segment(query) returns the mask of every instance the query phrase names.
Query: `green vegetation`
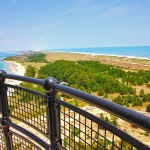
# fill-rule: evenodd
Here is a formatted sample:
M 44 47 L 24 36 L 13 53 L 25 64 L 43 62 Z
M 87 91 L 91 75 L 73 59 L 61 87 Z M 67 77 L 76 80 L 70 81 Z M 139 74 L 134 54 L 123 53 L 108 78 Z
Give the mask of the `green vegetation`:
M 107 140 L 109 139 L 100 138 L 96 133 L 95 135 L 95 139 L 94 137 L 95 141 L 94 139 L 91 144 L 88 144 L 88 140 L 86 141 L 87 143 L 81 141 L 79 142 L 75 141 L 71 139 L 69 141 L 69 137 L 66 136 L 64 139 L 64 140 L 63 144 L 65 148 L 69 148 L 73 149 L 75 148 L 77 150 L 92 150 L 90 149 L 95 150 L 99 150 L 112 149 L 117 150 L 118 148 L 119 147 L 125 150 L 132 150 L 130 149 L 136 150 L 136 148 L 135 148 L 131 145 L 125 141 L 116 141 L 114 142 L 116 146 L 117 145 L 119 146 L 117 147 L 113 145 L 112 145 L 111 141 Z M 91 136 L 90 138 L 92 138 Z
M 15 61 L 15 56 L 9 56 L 5 58 L 4 59 L 4 60 L 9 61 Z
M 117 127 L 118 126 L 117 117 L 112 115 L 111 116 L 110 118 L 106 117 L 108 116 L 104 117 L 103 113 L 100 113 L 100 118 L 105 121 Z M 101 128 L 101 127 L 100 126 L 100 128 Z
M 40 69 L 38 73 L 38 77 L 41 78 L 45 78 L 48 76 L 52 76 L 58 79 L 58 80 L 67 82 L 71 87 L 80 89 L 81 90 L 88 92 L 93 92 L 98 91 L 98 92 L 101 97 L 104 93 L 113 94 L 111 93 L 129 94 L 133 94 L 136 92 L 135 91 L 132 87 L 118 81 L 118 75 L 116 75 L 115 71 L 119 72 L 123 71 L 122 69 L 107 65 L 101 64 L 99 62 L 91 61 L 77 61 L 79 62 L 66 61 L 60 60 L 62 61 L 55 61 L 54 63 L 50 63 Z
M 140 95 L 133 95 L 119 96 L 113 99 L 113 103 L 114 101 L 115 103 L 129 107 L 129 104 L 132 104 L 132 106 L 142 106 L 143 102 L 150 102 L 150 94 L 145 94 L 142 92 L 140 92 Z
M 43 88 L 44 87 L 38 86 L 40 85 L 36 85 L 26 82 L 21 82 L 20 85 L 21 86 L 35 91 L 44 93 L 45 92 Z M 26 67 L 26 71 L 25 76 L 35 78 L 33 77 L 37 77 L 36 76 L 37 71 L 35 67 L 33 67 L 30 65 Z
M 148 104 L 146 108 L 147 112 L 150 112 L 150 104 Z
M 70 126 L 71 132 L 71 137 L 74 138 L 74 137 L 79 135 L 80 134 L 80 130 L 72 125 Z
M 85 142 L 82 142 L 82 140 L 79 142 L 78 142 L 73 139 L 70 139 L 69 141 L 69 137 L 66 136 L 63 141 L 64 147 L 67 148 L 68 148 L 68 147 L 72 149 L 73 148 L 75 148 L 77 150 L 86 150 L 84 149 L 89 150 L 93 149 L 96 150 L 105 150 L 105 149 L 110 147 L 111 143 L 109 140 L 98 137 L 97 133 L 96 135 L 95 133 L 95 138 L 93 139 L 95 139 L 91 144 L 90 146 L 86 140 L 86 144 Z M 92 138 L 91 136 L 89 140 Z
M 109 65 L 103 64 L 97 61 L 76 61 L 78 62 L 71 61 L 59 60 L 52 63 L 48 63 L 37 71 L 34 67 L 30 66 L 27 67 L 26 76 L 42 78 L 43 79 L 49 77 L 53 77 L 59 80 L 60 81 L 64 81 L 68 83 L 71 87 L 90 93 L 95 92 L 100 96 L 105 98 L 109 98 L 109 95 L 118 93 L 119 95 L 116 96 L 111 100 L 121 105 L 127 106 L 128 108 L 129 104 L 132 104 L 132 106 L 142 106 L 144 101 L 145 102 L 149 102 L 150 96 L 150 94 L 145 94 L 143 88 L 140 92 L 140 94 L 137 94 L 135 88 L 132 88 L 136 85 L 147 85 L 147 88 L 149 88 L 150 76 L 150 71 L 144 71 L 140 70 L 135 72 L 128 71 L 124 71 L 123 69 Z M 45 58 L 45 54 L 43 54 L 39 53 L 30 55 L 29 57 L 31 61 L 36 61 L 41 60 Z M 29 85 L 27 84 L 29 83 L 22 83 L 22 86 L 43 92 L 42 88 L 38 86 L 37 87 Z M 79 101 L 73 100 L 69 100 L 72 104 L 80 107 L 80 103 L 77 102 Z
M 28 55 L 27 60 L 27 61 L 32 62 L 38 62 L 36 63 L 43 62 L 47 62 L 47 60 L 45 58 L 46 54 L 42 53 L 33 53 L 35 54 Z
M 69 144 L 69 139 L 70 138 L 66 137 L 65 136 L 64 141 L 63 143 L 65 148 L 67 148 L 69 146 L 68 142 Z
M 96 61 L 79 61 L 75 62 L 71 61 L 60 60 L 52 63 L 49 63 L 38 70 L 29 64 L 26 70 L 25 76 L 32 77 L 36 77 L 44 79 L 48 77 L 55 77 L 60 81 L 64 81 L 68 83 L 71 87 L 79 89 L 89 93 L 95 92 L 100 96 L 107 98 L 112 94 L 118 94 L 112 100 L 114 102 L 128 107 L 131 103 L 132 106 L 141 106 L 145 102 L 150 102 L 150 94 L 145 94 L 144 89 L 142 89 L 137 95 L 136 89 L 132 88 L 136 85 L 146 85 L 149 89 L 150 85 L 149 83 L 150 81 L 150 71 L 136 71 L 138 72 L 124 71 L 123 69 L 109 65 L 102 64 Z M 69 147 L 69 143 L 71 147 L 76 147 L 76 149 L 90 149 L 92 147 L 82 141 L 76 141 L 82 134 L 81 130 L 74 126 L 70 125 L 70 136 L 69 134 L 70 140 L 66 135 L 64 138 L 63 143 L 65 147 Z M 15 90 L 15 94 L 14 94 L 17 98 L 18 102 L 24 106 L 28 103 L 34 104 L 38 98 L 38 106 L 43 105 L 43 99 L 39 99 L 39 98 L 29 93 L 24 93 L 20 91 Z M 91 144 L 94 149 L 98 149 L 102 150 L 106 148 L 111 150 L 112 145 L 109 140 L 103 138 L 95 134 L 94 139 Z M 37 54 L 33 54 L 29 56 L 27 60 L 33 62 L 46 62 L 45 57 L 41 52 Z M 100 113 L 100 118 L 117 127 L 119 126 L 118 122 L 117 117 L 113 116 L 107 117 Z M 41 92 L 45 92 L 41 86 L 33 85 L 29 83 L 22 82 L 20 85 L 27 88 L 37 91 Z M 57 96 L 62 97 L 68 100 L 72 104 L 79 107 L 83 107 L 83 101 L 81 104 L 79 100 L 77 100 L 63 94 Z M 44 113 L 46 108 L 45 106 L 44 109 L 40 110 L 36 112 L 32 111 L 29 113 L 36 117 Z M 115 141 L 122 145 L 124 149 L 130 149 L 133 147 L 129 143 L 125 142 L 121 143 L 121 141 Z M 27 119 L 29 112 L 24 111 L 23 115 L 19 117 L 23 117 Z M 150 103 L 147 107 L 147 111 L 150 111 Z M 12 107 L 10 107 L 11 112 L 17 107 Z M 93 137 L 86 136 L 87 141 Z M 149 136 L 149 134 L 145 132 L 145 136 Z M 99 130 L 104 130 L 100 126 Z
M 30 65 L 28 67 L 27 65 L 25 76 L 32 77 L 34 78 L 36 74 L 36 69 Z

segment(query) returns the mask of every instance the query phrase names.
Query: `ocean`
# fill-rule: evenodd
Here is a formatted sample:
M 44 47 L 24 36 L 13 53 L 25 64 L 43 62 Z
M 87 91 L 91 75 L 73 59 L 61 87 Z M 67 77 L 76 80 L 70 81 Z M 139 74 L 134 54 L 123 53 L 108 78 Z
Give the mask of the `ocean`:
M 45 51 L 50 51 L 65 52 L 82 53 L 95 54 L 104 55 L 121 56 L 137 58 L 143 58 L 150 59 L 150 46 L 127 46 L 125 47 L 104 47 L 88 48 L 77 48 L 61 49 L 50 49 Z
M 150 46 L 127 46 L 125 47 L 105 47 L 87 48 L 76 48 L 58 49 L 52 49 L 44 50 L 42 51 L 60 52 L 80 53 L 92 54 L 105 55 L 122 56 L 134 58 L 139 58 L 144 59 L 142 58 L 149 59 L 150 61 Z M 23 52 L 22 50 L 21 52 L 15 51 L 10 51 L 6 52 L 2 51 L 4 52 L 0 52 L 0 70 L 4 70 L 9 73 L 11 73 L 11 70 L 8 63 L 6 62 L 1 61 L 6 57 L 10 56 L 14 56 Z M 43 50 L 39 50 L 41 51 Z
M 9 65 L 9 63 L 3 61 L 3 59 L 9 56 L 14 56 L 20 53 L 21 52 L 11 51 L 6 52 L 2 51 L 4 52 L 0 52 L 0 70 L 4 70 L 8 73 L 12 73 L 12 71 Z

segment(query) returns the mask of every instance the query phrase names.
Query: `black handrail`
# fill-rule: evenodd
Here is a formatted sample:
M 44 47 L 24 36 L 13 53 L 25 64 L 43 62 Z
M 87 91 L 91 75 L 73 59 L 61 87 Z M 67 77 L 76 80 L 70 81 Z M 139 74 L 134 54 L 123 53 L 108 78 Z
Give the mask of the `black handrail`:
M 37 136 L 25 129 L 9 121 L 7 122 L 12 128 L 13 126 L 13 128 L 18 130 L 24 134 L 29 136 L 31 138 L 36 142 L 42 146 L 46 149 L 49 149 L 49 145 L 44 141 L 42 140 Z
M 129 122 L 137 125 L 137 126 L 150 132 L 150 117 L 148 117 L 144 115 L 127 108 L 119 105 L 115 103 L 109 101 L 92 95 L 81 91 L 73 88 L 68 87 L 64 85 L 59 84 L 59 82 L 55 79 L 51 77 L 44 80 L 35 78 L 28 77 L 16 75 L 8 74 L 4 74 L 4 76 L 5 78 L 28 82 L 41 85 L 44 86 L 47 91 L 52 89 L 52 88 L 58 91 L 69 94 L 72 96 L 82 99 L 82 100 L 87 102 L 110 113 L 111 113 Z
M 17 75 L 9 74 L 3 74 L 4 78 L 8 79 L 12 79 L 16 80 L 23 81 L 35 84 L 42 85 L 43 85 L 43 80 L 41 79 L 34 78 Z
M 85 115 L 83 115 L 84 111 L 80 110 L 76 107 L 66 103 L 61 102 L 60 100 L 56 99 L 56 93 L 59 92 L 75 97 L 93 105 L 123 119 L 130 123 L 134 124 L 143 129 L 146 131 L 150 132 L 150 117 L 144 115 L 117 104 L 101 98 L 92 95 L 70 87 L 63 85 L 56 80 L 55 78 L 51 77 L 44 80 L 22 76 L 17 75 L 9 74 L 3 71 L 0 71 L 0 103 L 2 106 L 2 113 L 3 115 L 1 119 L 1 123 L 3 127 L 2 129 L 4 133 L 5 139 L 6 137 L 6 145 L 7 149 L 12 149 L 12 144 L 11 136 L 9 133 L 9 128 L 12 127 L 23 133 L 28 135 L 29 137 L 37 142 L 46 149 L 50 149 L 50 148 L 54 149 L 62 147 L 61 136 L 60 114 L 61 110 L 60 111 L 60 106 L 62 106 L 66 107 L 84 116 Z M 11 116 L 11 113 L 9 112 L 7 94 L 7 88 L 13 88 L 17 90 L 21 90 L 28 93 L 44 98 L 44 102 L 46 106 L 47 124 L 47 132 L 42 134 L 46 134 L 49 139 L 50 139 L 51 145 L 52 146 L 50 146 L 39 138 L 33 134 L 21 127 L 20 127 L 9 120 L 9 116 Z M 46 92 L 46 95 L 21 87 L 7 84 L 4 83 L 5 79 L 11 79 L 16 80 L 23 81 L 43 86 Z M 130 136 L 129 136 L 115 127 L 109 130 L 108 126 L 111 128 L 111 125 L 108 125 L 102 121 L 96 121 L 95 117 L 94 116 L 95 120 L 90 119 L 99 125 L 101 124 L 106 129 L 119 136 L 120 137 L 121 133 L 125 137 L 121 139 L 124 140 L 131 144 L 137 148 L 140 145 L 144 147 L 146 148 L 144 149 L 150 149 L 142 143 L 139 142 L 136 146 L 136 141 L 139 141 Z M 12 117 L 13 117 L 23 122 L 24 122 L 22 119 L 12 115 Z M 26 123 L 32 127 L 33 125 L 29 123 Z M 130 142 L 129 139 L 133 139 L 133 142 Z M 71 131 L 69 126 L 69 130 L 67 128 L 66 130 Z M 36 129 L 39 131 L 40 133 L 40 129 Z M 8 146 L 8 144 L 11 144 L 11 146 Z M 89 115 L 91 119 L 92 117 L 93 116 L 91 116 Z M 88 113 L 84 113 L 87 115 L 88 115 Z M 71 125 L 69 121 L 68 123 L 70 125 Z M 85 117 L 88 118 L 88 116 Z
M 148 117 L 144 115 L 129 109 L 125 107 L 119 105 L 115 103 L 109 101 L 92 95 L 81 91 L 76 89 L 72 88 L 59 84 L 56 80 L 52 80 L 52 78 L 47 78 L 44 83 L 45 84 L 47 84 L 47 90 L 55 89 L 57 91 L 61 91 L 59 92 L 65 93 L 78 98 L 97 107 L 102 109 L 123 119 L 131 123 L 135 124 L 139 127 L 144 129 L 150 132 L 150 117 Z

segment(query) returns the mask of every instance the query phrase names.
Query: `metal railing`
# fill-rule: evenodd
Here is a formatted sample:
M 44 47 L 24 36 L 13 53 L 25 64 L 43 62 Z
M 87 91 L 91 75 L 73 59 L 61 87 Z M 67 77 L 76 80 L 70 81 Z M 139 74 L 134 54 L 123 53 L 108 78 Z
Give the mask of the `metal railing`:
M 44 80 L 9 74 L 1 70 L 0 73 L 0 102 L 1 108 L 0 145 L 0 149 L 13 150 L 19 150 L 24 149 L 28 150 L 51 149 L 73 149 L 82 150 L 87 149 L 96 150 L 115 149 L 113 150 L 124 149 L 137 149 L 146 150 L 150 149 L 149 147 L 135 136 L 131 135 L 124 130 L 120 127 L 113 125 L 105 119 L 93 114 L 89 112 L 84 108 L 80 108 L 66 101 L 64 101 L 58 96 L 60 93 L 66 96 L 79 100 L 83 101 L 87 103 L 93 108 L 93 113 L 97 108 L 99 115 L 102 110 L 106 111 L 109 115 L 111 114 L 120 118 L 125 122 L 129 122 L 133 126 L 135 125 L 140 128 L 149 133 L 150 131 L 150 117 L 143 115 L 139 113 L 106 100 L 75 89 L 69 87 L 61 84 L 54 78 L 48 78 Z M 45 94 L 29 89 L 15 85 L 6 84 L 5 79 L 19 80 L 20 81 L 28 82 L 35 85 L 35 88 L 38 85 L 42 86 L 45 91 Z M 136 129 L 138 133 L 139 129 Z

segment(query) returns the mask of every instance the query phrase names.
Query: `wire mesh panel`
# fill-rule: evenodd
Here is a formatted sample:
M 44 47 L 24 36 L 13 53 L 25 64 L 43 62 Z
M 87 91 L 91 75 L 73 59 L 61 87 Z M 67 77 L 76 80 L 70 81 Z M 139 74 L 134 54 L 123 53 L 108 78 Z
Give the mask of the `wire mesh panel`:
M 68 149 L 74 149 L 79 150 L 77 149 L 85 150 L 83 149 L 90 150 L 106 150 L 110 149 L 117 150 L 121 149 L 125 150 L 132 149 L 134 150 L 137 149 L 126 141 L 123 140 L 121 136 L 117 136 L 115 132 L 111 132 L 115 129 L 117 134 L 120 130 L 116 128 L 107 122 L 104 121 L 99 118 L 80 109 L 70 105 L 70 104 L 57 100 L 58 103 L 62 106 L 60 111 L 61 119 L 60 125 L 62 142 L 63 146 Z M 126 133 L 120 133 L 125 135 L 126 137 Z M 112 130 L 110 129 L 108 128 L 112 128 Z
M 19 134 L 12 131 L 11 130 L 13 145 L 13 150 L 41 150 L 41 148 L 40 148 L 31 141 L 24 136 L 22 136 Z
M 4 122 L 3 127 L 3 131 L 6 131 L 5 136 L 6 141 L 10 144 L 12 140 L 14 150 L 23 149 L 28 150 L 26 149 L 32 150 L 41 149 L 36 145 L 40 145 L 46 149 L 54 148 L 61 148 L 61 146 L 66 149 L 72 150 L 76 149 L 77 150 L 120 150 L 131 150 L 140 149 L 145 150 L 150 149 L 139 140 L 135 135 L 131 136 L 128 134 L 130 130 L 125 131 L 122 127 L 117 127 L 115 117 L 110 121 L 107 115 L 104 120 L 103 115 L 99 117 L 92 112 L 88 112 L 88 110 L 83 108 L 78 108 L 79 104 L 74 98 L 85 100 L 85 102 L 92 104 L 93 106 L 97 106 L 98 111 L 102 109 L 113 114 L 128 121 L 131 122 L 131 125 L 137 124 L 140 127 L 147 129 L 147 126 L 141 125 L 141 123 L 137 123 L 140 119 L 133 115 L 136 119 L 132 118 L 126 118 L 134 111 L 130 111 L 129 115 L 122 115 L 127 113 L 127 109 L 117 106 L 113 104 L 113 112 L 111 108 L 112 103 L 107 102 L 106 106 L 105 100 L 99 99 L 90 95 L 86 93 L 72 89 L 57 83 L 55 79 L 51 78 L 39 83 L 48 91 L 47 95 L 27 89 L 22 87 L 6 84 L 2 89 L 3 93 L 0 95 L 4 97 L 3 111 L 4 110 L 2 118 Z M 66 96 L 68 95 L 74 97 L 72 98 L 68 97 L 68 102 L 65 102 L 63 98 L 59 99 L 60 95 L 55 96 L 56 92 L 61 92 Z M 0 150 L 5 149 L 4 140 L 3 134 L 0 131 Z M 16 130 L 11 131 L 12 138 L 8 138 L 8 128 Z M 7 99 L 5 96 L 5 87 L 7 87 Z M 41 138 L 37 132 L 43 133 Z M 31 83 L 34 83 L 32 78 L 30 79 Z M 148 123 L 147 118 L 143 120 Z M 49 140 L 45 141 L 43 137 Z M 139 134 L 143 135 L 143 131 Z M 146 132 L 144 134 L 149 137 Z M 12 75 L 7 75 L 10 76 L 12 79 Z M 35 133 L 34 129 L 37 130 Z M 45 87 L 48 85 L 48 88 Z M 24 79 L 25 81 L 28 79 Z M 55 89 L 54 87 L 58 87 Z M 70 104 L 72 101 L 72 105 Z M 122 125 L 122 123 L 118 125 Z
M 3 134 L 1 129 L 1 125 L 0 128 L 0 150 L 5 150 L 5 146 Z
M 24 88 L 10 85 L 7 85 L 8 89 L 7 93 L 8 97 L 8 103 L 10 112 L 10 116 L 11 116 L 29 125 L 42 133 L 46 136 L 47 130 L 47 122 L 46 107 L 45 103 L 46 95 L 29 90 Z

